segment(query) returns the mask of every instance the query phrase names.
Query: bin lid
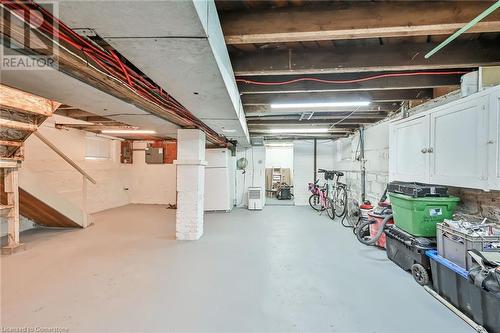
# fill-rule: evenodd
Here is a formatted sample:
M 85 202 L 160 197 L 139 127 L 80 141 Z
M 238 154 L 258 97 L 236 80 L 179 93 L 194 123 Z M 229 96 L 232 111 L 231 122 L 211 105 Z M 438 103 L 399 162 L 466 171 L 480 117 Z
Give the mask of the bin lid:
M 405 243 L 410 244 L 416 248 L 422 250 L 436 249 L 436 240 L 433 238 L 420 237 L 416 237 L 401 229 L 394 225 L 391 225 L 385 229 L 385 233 L 390 237 L 397 239 Z
M 459 202 L 460 198 L 455 196 L 441 197 L 414 197 L 402 194 L 396 193 L 390 193 L 392 192 L 388 193 L 388 194 L 391 199 L 391 203 L 395 197 L 395 199 L 414 201 L 427 202 L 434 203 L 457 202 Z

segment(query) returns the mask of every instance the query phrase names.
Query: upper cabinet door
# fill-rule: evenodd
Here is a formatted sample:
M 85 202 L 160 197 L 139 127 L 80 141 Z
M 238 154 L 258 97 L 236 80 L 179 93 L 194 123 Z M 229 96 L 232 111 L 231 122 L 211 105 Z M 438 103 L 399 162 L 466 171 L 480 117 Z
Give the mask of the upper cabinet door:
M 489 188 L 492 190 L 500 190 L 500 90 L 498 90 L 490 95 L 489 119 L 488 148 Z
M 395 180 L 399 181 L 418 182 L 429 183 L 429 156 L 428 152 L 429 142 L 429 116 L 425 115 L 409 120 L 405 120 L 397 123 L 391 124 L 390 131 L 390 145 L 389 158 L 390 168 L 389 173 L 391 181 Z
M 430 132 L 430 145 L 428 151 L 428 155 L 430 159 L 430 182 L 444 185 L 488 189 L 488 119 L 489 99 L 487 95 L 448 107 L 444 107 L 437 111 L 430 114 L 431 123 Z

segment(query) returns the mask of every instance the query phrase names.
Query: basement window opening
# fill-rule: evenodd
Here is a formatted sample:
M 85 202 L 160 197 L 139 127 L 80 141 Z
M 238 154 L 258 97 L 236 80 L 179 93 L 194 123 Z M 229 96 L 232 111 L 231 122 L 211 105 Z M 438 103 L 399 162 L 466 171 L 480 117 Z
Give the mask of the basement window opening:
M 104 138 L 94 137 L 89 136 L 85 138 L 86 144 L 85 160 L 111 160 L 111 141 Z

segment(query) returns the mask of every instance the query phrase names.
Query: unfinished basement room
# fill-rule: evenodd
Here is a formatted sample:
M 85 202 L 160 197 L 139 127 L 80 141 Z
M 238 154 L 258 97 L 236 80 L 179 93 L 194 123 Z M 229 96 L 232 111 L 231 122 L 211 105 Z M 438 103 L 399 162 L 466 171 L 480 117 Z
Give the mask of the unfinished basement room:
M 500 333 L 500 1 L 283 0 L 0 0 L 1 30 L 0 79 L 0 332 L 100 333 L 179 332 Z

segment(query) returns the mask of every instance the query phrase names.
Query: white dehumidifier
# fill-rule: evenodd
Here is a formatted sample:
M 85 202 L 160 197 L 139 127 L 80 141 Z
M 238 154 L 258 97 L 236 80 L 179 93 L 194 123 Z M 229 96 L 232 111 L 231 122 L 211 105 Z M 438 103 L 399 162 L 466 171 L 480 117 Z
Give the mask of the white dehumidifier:
M 263 208 L 263 201 L 262 188 L 260 187 L 249 187 L 248 190 L 248 209 L 251 210 L 262 210 Z

